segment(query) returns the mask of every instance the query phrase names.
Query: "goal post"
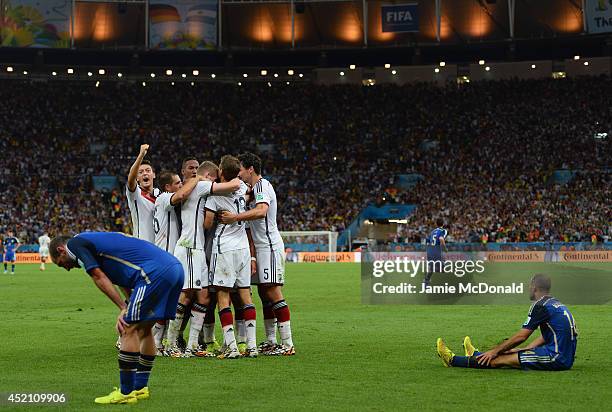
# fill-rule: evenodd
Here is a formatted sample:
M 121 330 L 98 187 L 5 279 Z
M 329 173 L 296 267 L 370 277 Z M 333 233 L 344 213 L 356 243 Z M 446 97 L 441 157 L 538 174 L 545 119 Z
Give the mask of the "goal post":
M 290 244 L 295 252 L 328 252 L 330 257 L 330 261 L 335 262 L 337 249 L 338 232 L 332 231 L 281 231 L 280 233 L 287 248 Z

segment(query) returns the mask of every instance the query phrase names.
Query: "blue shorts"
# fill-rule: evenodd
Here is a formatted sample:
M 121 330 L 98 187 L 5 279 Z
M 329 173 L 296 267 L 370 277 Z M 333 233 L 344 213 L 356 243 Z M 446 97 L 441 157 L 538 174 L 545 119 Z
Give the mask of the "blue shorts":
M 519 363 L 520 363 L 522 369 L 527 370 L 537 370 L 556 371 L 567 370 L 571 368 L 572 365 L 568 366 L 558 361 L 558 354 L 553 353 L 544 346 L 540 346 L 533 349 L 523 350 L 518 352 Z
M 150 283 L 142 282 L 138 283 L 132 292 L 125 317 L 123 318 L 129 323 L 137 323 L 145 321 L 154 321 L 175 319 L 177 305 L 184 281 L 184 275 L 182 265 L 178 262 L 167 267 L 158 274 Z
M 15 262 L 16 260 L 15 256 L 15 252 L 5 252 L 4 257 L 4 261 L 7 262 Z

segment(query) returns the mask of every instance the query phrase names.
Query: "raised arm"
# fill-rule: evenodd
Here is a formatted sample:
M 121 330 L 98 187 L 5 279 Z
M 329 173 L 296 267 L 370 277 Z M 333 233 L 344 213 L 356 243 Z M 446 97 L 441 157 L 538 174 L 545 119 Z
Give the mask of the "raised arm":
M 136 190 L 138 171 L 144 157 L 147 153 L 149 148 L 149 144 L 144 144 L 140 146 L 140 151 L 138 156 L 132 165 L 129 171 L 127 182 L 128 189 L 132 192 Z

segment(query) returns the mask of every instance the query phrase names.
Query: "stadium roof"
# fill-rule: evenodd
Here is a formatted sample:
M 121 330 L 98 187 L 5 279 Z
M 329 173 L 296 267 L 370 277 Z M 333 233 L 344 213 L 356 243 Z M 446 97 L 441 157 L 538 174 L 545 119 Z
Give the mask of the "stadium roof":
M 74 16 L 74 49 L 36 49 L 2 48 L 0 54 L 0 63 L 109 65 L 124 66 L 159 66 L 262 67 L 288 66 L 299 67 L 340 67 L 354 64 L 365 66 L 430 64 L 442 60 L 458 63 L 472 62 L 482 58 L 488 61 L 502 61 L 544 59 L 565 59 L 577 54 L 591 57 L 610 55 L 612 38 L 609 34 L 591 35 L 584 33 L 583 25 L 582 2 L 578 0 L 421 0 L 418 5 L 418 32 L 408 33 L 382 32 L 381 6 L 395 3 L 376 0 L 363 1 L 321 0 L 290 3 L 277 0 L 222 0 L 218 34 L 219 46 L 216 50 L 192 51 L 146 50 L 147 14 L 144 1 L 106 3 L 102 2 L 77 1 Z M 509 2 L 515 4 L 515 12 L 512 38 Z M 436 3 L 440 3 L 440 31 L 437 30 Z

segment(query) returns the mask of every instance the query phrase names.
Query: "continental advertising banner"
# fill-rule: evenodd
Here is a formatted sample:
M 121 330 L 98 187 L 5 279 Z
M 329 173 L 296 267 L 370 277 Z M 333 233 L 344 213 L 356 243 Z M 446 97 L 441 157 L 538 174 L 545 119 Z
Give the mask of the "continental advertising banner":
M 560 256 L 559 261 L 564 262 L 612 262 L 612 251 L 606 250 L 608 251 L 574 251 L 558 252 Z
M 546 252 L 542 251 L 503 251 L 499 252 L 486 252 L 486 260 L 493 262 L 544 262 L 545 260 Z
M 217 13 L 218 5 L 217 0 L 151 0 L 149 3 L 150 47 L 154 49 L 211 49 L 217 46 Z
M 16 256 L 16 263 L 20 264 L 21 263 L 40 263 L 40 255 L 37 253 L 17 253 Z M 47 259 L 48 262 L 51 259 Z
M 8 0 L 3 2 L 4 12 L 0 21 L 0 45 L 4 47 L 33 47 L 56 48 L 66 48 L 70 46 L 70 32 L 71 2 L 63 0 L 50 0 L 46 1 L 30 0 Z
M 312 263 L 333 262 L 335 257 L 335 262 L 359 262 L 361 253 L 351 252 L 339 252 L 332 254 L 328 252 L 297 252 L 297 261 L 307 263 L 305 262 Z

